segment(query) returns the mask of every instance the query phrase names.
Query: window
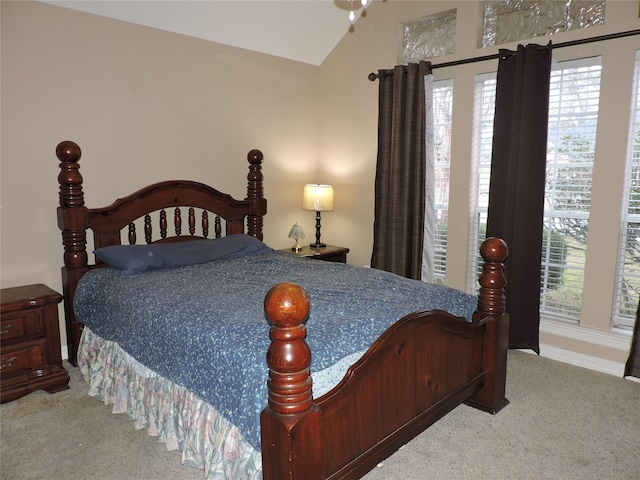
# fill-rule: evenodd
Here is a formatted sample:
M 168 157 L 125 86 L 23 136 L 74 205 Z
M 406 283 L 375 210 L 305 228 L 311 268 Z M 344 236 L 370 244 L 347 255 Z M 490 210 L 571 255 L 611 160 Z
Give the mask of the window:
M 599 103 L 599 89 L 601 68 L 598 57 L 556 64 L 551 73 L 548 139 L 541 281 L 541 312 L 579 321 L 581 309 L 589 218 L 591 185 L 593 171 L 595 140 Z
M 436 225 L 435 230 L 434 267 L 434 283 L 444 283 L 446 272 L 446 257 L 450 172 L 452 104 L 453 92 L 453 85 L 451 80 L 434 81 L 433 105 L 434 127 L 434 147 L 435 151 L 434 160 L 435 183 L 434 187 L 435 197 L 434 201 Z
M 613 317 L 613 327 L 629 329 L 633 328 L 640 295 L 640 50 L 636 54 L 634 85 L 634 95 L 635 101 L 632 106 L 630 137 L 627 159 L 627 167 L 625 179 L 625 195 L 619 251 L 618 272 Z
M 469 251 L 473 253 L 469 257 L 473 267 L 468 269 L 469 275 L 467 279 L 468 291 L 478 291 L 478 279 L 483 261 L 479 253 L 480 245 L 486 236 L 486 230 L 492 149 L 493 127 L 495 110 L 496 74 L 477 75 L 475 85 L 474 128 L 475 136 L 473 143 L 475 162 L 475 175 L 474 184 L 476 189 L 475 194 L 475 210 L 472 217 Z
M 484 2 L 482 21 L 482 39 L 478 43 L 479 48 L 508 43 L 529 38 L 533 38 L 605 24 L 606 0 L 569 1 L 501 0 Z
M 456 15 L 456 10 L 452 10 L 446 12 L 404 25 L 403 48 L 402 63 L 418 62 L 430 58 L 452 54 L 455 52 Z
M 599 102 L 600 64 L 599 57 L 576 61 L 555 63 L 551 74 L 545 201 L 541 279 L 541 312 L 558 317 L 578 321 L 580 316 L 587 240 L 596 128 Z M 485 239 L 494 110 L 496 78 L 478 77 L 477 82 L 476 131 L 475 150 L 477 170 L 477 202 L 471 245 L 476 253 L 480 242 Z M 480 256 L 474 255 L 475 268 L 469 270 L 476 274 L 480 266 Z

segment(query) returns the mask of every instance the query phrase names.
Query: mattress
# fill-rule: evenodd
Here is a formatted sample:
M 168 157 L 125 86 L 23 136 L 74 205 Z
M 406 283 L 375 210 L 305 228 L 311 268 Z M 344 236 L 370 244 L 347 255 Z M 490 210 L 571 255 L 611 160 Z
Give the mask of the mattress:
M 263 252 L 178 267 L 155 269 L 134 275 L 124 275 L 116 268 L 100 268 L 85 274 L 76 290 L 75 309 L 77 319 L 103 340 L 113 342 L 140 365 L 157 375 L 184 388 L 215 408 L 220 415 L 237 427 L 246 441 L 256 450 L 260 450 L 259 415 L 267 403 L 266 380 L 268 371 L 265 356 L 269 343 L 268 326 L 263 313 L 264 296 L 273 285 L 280 282 L 295 282 L 306 290 L 311 301 L 309 318 L 306 323 L 308 342 L 312 352 L 311 372 L 321 372 L 341 361 L 347 366 L 364 351 L 394 322 L 406 314 L 418 310 L 438 309 L 469 319 L 476 307 L 477 298 L 453 289 L 406 279 L 387 272 L 341 264 L 299 258 L 270 250 Z M 314 397 L 320 394 L 320 376 L 314 386 Z M 331 377 L 323 388 L 328 389 L 338 381 Z

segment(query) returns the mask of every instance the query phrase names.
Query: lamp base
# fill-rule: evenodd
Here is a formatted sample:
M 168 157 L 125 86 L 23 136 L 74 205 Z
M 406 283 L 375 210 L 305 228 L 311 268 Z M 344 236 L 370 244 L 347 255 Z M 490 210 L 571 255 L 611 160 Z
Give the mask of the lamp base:
M 316 228 L 315 243 L 310 244 L 310 248 L 314 249 L 318 249 L 325 248 L 326 244 L 322 243 L 320 239 L 321 239 L 321 212 L 317 210 L 316 215 Z

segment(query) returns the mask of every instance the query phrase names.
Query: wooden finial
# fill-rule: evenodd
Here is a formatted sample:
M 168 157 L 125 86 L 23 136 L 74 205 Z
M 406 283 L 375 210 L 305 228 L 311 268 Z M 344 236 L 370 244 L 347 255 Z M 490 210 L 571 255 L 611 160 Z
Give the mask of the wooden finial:
M 263 198 L 263 175 L 261 169 L 261 164 L 263 160 L 263 155 L 261 151 L 253 148 L 248 154 L 247 159 L 250 165 L 249 168 L 249 173 L 247 177 L 248 181 L 248 186 L 247 197 L 252 199 L 257 198 Z
M 505 306 L 506 300 L 505 293 L 506 279 L 504 273 L 504 267 L 503 263 L 506 259 L 508 255 L 508 248 L 506 244 L 502 239 L 494 237 L 486 238 L 479 249 L 484 261 L 481 274 L 479 278 L 480 288 L 479 290 L 478 309 L 482 314 L 489 315 L 496 317 L 505 312 Z
M 82 190 L 82 176 L 79 171 L 79 166 L 78 162 L 81 156 L 81 149 L 77 144 L 71 141 L 63 141 L 56 146 L 56 155 L 60 162 L 60 172 L 58 178 L 60 188 L 59 192 L 60 206 L 66 207 L 84 206 L 84 198 Z
M 312 405 L 312 380 L 310 374 L 311 352 L 305 340 L 306 328 L 302 323 L 308 318 L 310 302 L 305 291 L 294 283 L 280 283 L 271 288 L 265 298 L 264 305 L 265 315 L 271 326 L 270 332 L 271 344 L 267 352 L 267 363 L 269 367 L 268 394 L 269 407 L 273 412 L 287 415 L 306 412 Z
M 60 161 L 70 163 L 77 163 L 81 156 L 81 150 L 79 146 L 74 142 L 70 141 L 61 141 L 56 148 L 56 155 Z

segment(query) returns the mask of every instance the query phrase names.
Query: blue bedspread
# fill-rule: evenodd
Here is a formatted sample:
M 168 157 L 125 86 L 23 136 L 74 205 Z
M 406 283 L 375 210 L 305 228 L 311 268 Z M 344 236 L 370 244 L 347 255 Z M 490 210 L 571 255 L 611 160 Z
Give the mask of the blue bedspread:
M 223 416 L 235 424 L 251 444 L 259 450 L 259 414 L 266 405 L 266 380 L 268 371 L 265 358 L 269 342 L 268 327 L 263 310 L 264 296 L 278 282 L 295 282 L 307 290 L 311 303 L 307 340 L 312 352 L 312 372 L 324 369 L 349 354 L 368 348 L 390 324 L 410 312 L 423 309 L 440 309 L 469 319 L 476 306 L 476 298 L 459 291 L 407 279 L 379 270 L 294 257 L 280 252 L 271 252 L 183 267 L 157 270 L 125 277 L 114 268 L 96 269 L 83 276 L 75 295 L 75 310 L 77 319 L 103 338 L 114 341 L 139 362 L 166 378 L 187 388 L 215 407 Z

